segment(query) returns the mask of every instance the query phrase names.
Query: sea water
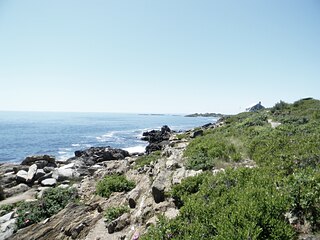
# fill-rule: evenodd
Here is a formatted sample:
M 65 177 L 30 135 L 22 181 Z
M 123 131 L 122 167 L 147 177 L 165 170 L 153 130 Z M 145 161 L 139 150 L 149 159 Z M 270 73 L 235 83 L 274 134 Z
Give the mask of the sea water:
M 74 151 L 84 149 L 95 146 L 110 146 L 116 148 L 122 148 L 132 152 L 143 152 L 147 143 L 140 140 L 143 132 L 152 129 L 159 129 L 164 125 L 168 125 L 172 130 L 181 131 L 189 129 L 209 123 L 215 122 L 216 118 L 191 118 L 180 115 L 157 115 L 135 114 L 101 113 L 72 113 L 50 112 L 0 112 L 0 162 L 21 162 L 26 156 L 46 154 L 53 155 L 58 159 L 63 160 L 74 156 Z

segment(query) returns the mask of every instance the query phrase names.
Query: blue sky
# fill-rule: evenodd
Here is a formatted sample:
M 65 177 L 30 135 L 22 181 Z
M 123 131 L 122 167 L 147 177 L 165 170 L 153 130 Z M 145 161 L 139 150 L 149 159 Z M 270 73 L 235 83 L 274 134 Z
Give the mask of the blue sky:
M 50 1 L 36 0 L 23 1 L 15 0 L 0 0 L 0 110 L 63 111 L 176 113 L 209 112 L 236 113 L 242 111 L 250 104 L 261 101 L 263 105 L 271 106 L 280 100 L 290 102 L 306 97 L 320 98 L 320 1 L 316 0 L 250 0 L 235 1 L 195 0 L 163 0 L 159 1 L 141 0 L 107 0 L 103 1 L 61 0 Z

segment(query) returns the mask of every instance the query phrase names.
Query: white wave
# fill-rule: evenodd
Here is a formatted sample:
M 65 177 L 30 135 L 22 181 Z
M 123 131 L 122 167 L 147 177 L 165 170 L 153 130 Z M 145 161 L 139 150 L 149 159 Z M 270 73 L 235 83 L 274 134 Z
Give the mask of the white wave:
M 80 144 L 71 144 L 72 147 L 80 147 Z
M 70 158 L 73 157 L 74 157 L 74 153 L 72 152 L 67 152 L 61 153 L 63 152 L 57 152 L 60 154 L 57 156 L 57 160 L 61 161 L 65 161 Z
M 141 153 L 145 152 L 145 145 L 137 145 L 139 146 L 127 147 L 129 148 L 124 148 L 124 150 L 128 151 L 130 153 Z

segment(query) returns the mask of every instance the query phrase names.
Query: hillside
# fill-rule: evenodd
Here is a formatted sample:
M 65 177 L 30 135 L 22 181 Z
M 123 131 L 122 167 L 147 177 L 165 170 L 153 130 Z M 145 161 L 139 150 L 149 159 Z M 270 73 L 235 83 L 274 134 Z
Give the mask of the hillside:
M 4 187 L 0 197 L 7 194 L 7 199 L 0 201 L 0 222 L 3 236 L 5 232 L 3 226 L 16 226 L 20 229 L 8 237 L 12 239 L 149 239 L 302 239 L 319 239 L 320 219 L 320 101 L 310 98 L 300 100 L 290 105 L 281 101 L 272 108 L 254 112 L 247 112 L 221 118 L 217 124 L 209 124 L 204 127 L 178 134 L 165 127 L 160 131 L 152 131 L 147 134 L 149 140 L 153 138 L 157 140 L 149 155 L 139 156 L 135 155 L 117 159 L 114 157 L 126 154 L 120 151 L 112 152 L 100 148 L 76 153 L 75 157 L 65 164 L 57 163 L 54 173 L 67 169 L 71 169 L 72 174 L 65 178 L 57 178 L 56 186 L 43 189 L 37 181 L 30 183 L 11 184 L 9 180 L 17 179 L 17 168 L 24 168 L 29 174 L 31 166 L 0 166 L 2 176 L 1 183 Z M 26 203 L 13 199 L 26 193 L 37 192 L 37 194 L 24 198 L 30 200 Z M 16 190 L 22 184 L 26 184 L 25 190 Z M 105 158 L 112 153 L 112 158 Z M 7 216 L 7 221 L 1 219 Z

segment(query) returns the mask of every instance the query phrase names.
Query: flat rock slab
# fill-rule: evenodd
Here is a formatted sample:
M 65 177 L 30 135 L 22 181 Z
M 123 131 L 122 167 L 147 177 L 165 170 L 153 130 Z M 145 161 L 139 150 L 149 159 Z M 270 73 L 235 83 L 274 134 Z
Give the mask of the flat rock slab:
M 0 206 L 9 204 L 13 204 L 21 201 L 30 200 L 37 200 L 35 199 L 36 193 L 37 193 L 35 189 L 31 189 L 22 194 L 8 198 L 7 198 L 4 200 L 0 201 Z

